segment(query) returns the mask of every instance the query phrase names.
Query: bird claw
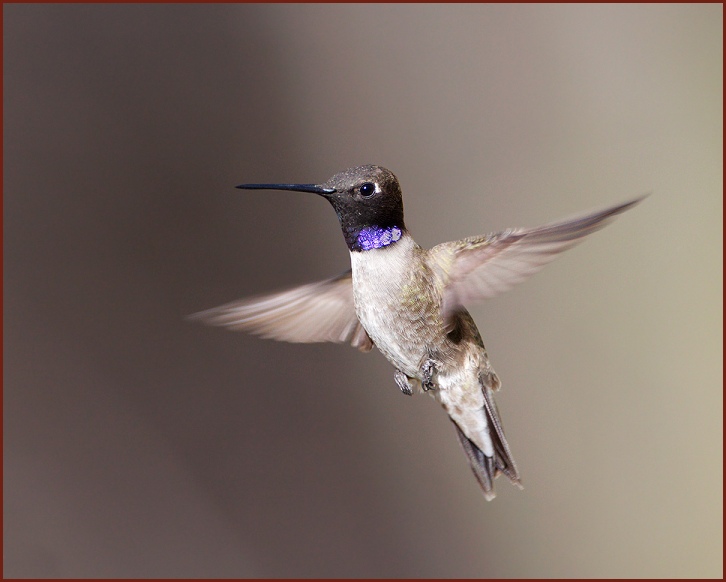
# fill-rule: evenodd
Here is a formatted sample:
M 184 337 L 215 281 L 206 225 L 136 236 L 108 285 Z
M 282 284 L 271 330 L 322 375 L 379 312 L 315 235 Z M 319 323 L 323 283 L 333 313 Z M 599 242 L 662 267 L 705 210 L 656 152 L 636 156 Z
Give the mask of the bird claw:
M 404 394 L 409 396 L 413 395 L 413 385 L 408 377 L 404 373 L 399 370 L 396 370 L 394 377 L 395 382 L 402 392 Z
M 433 377 L 436 372 L 435 362 L 430 358 L 425 361 L 421 367 L 422 381 L 422 387 L 425 392 L 431 390 L 432 390 L 436 387 L 434 382 Z

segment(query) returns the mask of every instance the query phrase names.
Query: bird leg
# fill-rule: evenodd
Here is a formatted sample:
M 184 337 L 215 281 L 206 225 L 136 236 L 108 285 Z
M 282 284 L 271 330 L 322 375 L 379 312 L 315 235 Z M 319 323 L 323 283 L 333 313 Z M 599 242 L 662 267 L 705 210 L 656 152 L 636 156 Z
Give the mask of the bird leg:
M 409 377 L 405 374 L 397 369 L 394 375 L 394 379 L 398 387 L 399 387 L 403 394 L 410 396 L 413 394 L 413 385 Z

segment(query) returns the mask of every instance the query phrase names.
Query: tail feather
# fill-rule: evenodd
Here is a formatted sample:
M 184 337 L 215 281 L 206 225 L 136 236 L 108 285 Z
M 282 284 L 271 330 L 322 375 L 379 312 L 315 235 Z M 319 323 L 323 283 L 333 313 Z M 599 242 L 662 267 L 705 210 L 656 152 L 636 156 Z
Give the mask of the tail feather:
M 485 399 L 484 409 L 490 429 L 490 434 L 494 447 L 494 456 L 488 456 L 473 442 L 466 436 L 458 425 L 454 422 L 459 440 L 469 461 L 472 470 L 484 493 L 486 499 L 491 501 L 496 495 L 494 488 L 494 479 L 501 473 L 507 476 L 515 485 L 522 488 L 516 466 L 510 451 L 493 397 L 492 390 L 486 386 L 482 386 Z
M 456 429 L 458 438 L 469 461 L 472 470 L 484 493 L 487 500 L 492 500 L 495 496 L 493 481 L 495 474 L 495 470 L 492 457 L 488 457 L 464 434 L 456 423 L 452 420 Z
M 485 409 L 490 426 L 494 426 L 494 433 L 491 434 L 495 451 L 495 462 L 496 468 L 504 474 L 515 484 L 521 488 L 520 478 L 513 458 L 507 442 L 493 395 L 493 391 L 489 387 L 483 386 L 483 392 L 485 399 Z

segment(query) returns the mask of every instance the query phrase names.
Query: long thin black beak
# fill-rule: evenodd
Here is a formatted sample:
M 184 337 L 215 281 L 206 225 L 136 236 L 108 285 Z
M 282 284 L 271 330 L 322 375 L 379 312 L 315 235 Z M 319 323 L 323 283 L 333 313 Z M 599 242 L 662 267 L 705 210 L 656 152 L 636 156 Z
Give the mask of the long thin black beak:
M 334 193 L 336 189 L 329 188 L 325 188 L 319 185 L 311 184 L 243 184 L 236 186 L 236 188 L 243 189 L 258 190 L 262 189 L 285 190 L 307 192 L 323 195 Z

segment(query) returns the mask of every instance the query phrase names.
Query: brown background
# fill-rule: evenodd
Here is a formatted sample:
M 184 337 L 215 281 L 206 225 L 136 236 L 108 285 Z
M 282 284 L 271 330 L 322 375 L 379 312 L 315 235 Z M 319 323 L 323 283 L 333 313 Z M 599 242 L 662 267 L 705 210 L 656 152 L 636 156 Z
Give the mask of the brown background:
M 718 5 L 579 6 L 5 5 L 4 9 L 5 575 L 91 577 L 400 576 L 717 576 L 722 576 L 722 7 Z M 321 181 L 340 169 L 363 163 L 385 164 L 399 176 L 406 194 L 407 224 L 422 245 L 514 226 L 531 226 L 651 191 L 649 200 L 515 290 L 472 309 L 504 387 L 498 401 L 526 490 L 498 481 L 498 499 L 484 502 L 446 417 L 428 397 L 402 397 L 382 356 L 331 345 L 289 345 L 190 324 L 184 315 L 244 296 L 334 275 L 346 268 L 348 257 L 332 209 L 316 197 L 283 192 L 244 193 L 231 188 L 241 181 Z

